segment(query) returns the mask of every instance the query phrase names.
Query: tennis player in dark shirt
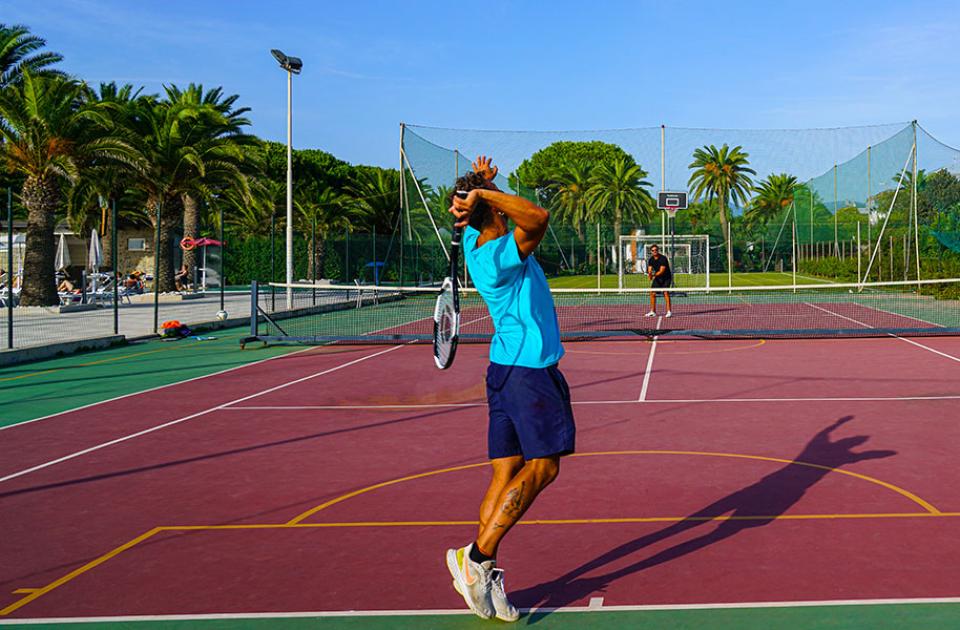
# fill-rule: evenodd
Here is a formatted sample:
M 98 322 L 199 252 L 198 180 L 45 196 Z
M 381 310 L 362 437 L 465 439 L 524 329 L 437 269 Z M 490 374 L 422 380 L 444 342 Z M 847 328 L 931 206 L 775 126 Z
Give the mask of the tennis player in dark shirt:
M 660 253 L 657 244 L 651 247 L 651 256 L 647 262 L 647 272 L 648 276 L 651 280 L 651 287 L 655 289 L 660 288 L 669 288 L 672 284 L 672 273 L 668 259 Z M 650 296 L 650 302 L 651 306 L 650 310 L 645 316 L 652 317 L 656 316 L 656 291 L 651 291 Z M 666 305 L 666 310 L 665 317 L 672 317 L 671 306 L 671 300 L 669 291 L 660 291 L 663 293 Z

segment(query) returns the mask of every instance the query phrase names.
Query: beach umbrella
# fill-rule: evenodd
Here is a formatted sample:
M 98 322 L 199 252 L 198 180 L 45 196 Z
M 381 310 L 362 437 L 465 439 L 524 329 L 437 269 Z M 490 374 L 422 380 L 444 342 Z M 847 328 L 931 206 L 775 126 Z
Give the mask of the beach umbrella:
M 89 270 L 96 273 L 103 264 L 103 252 L 98 232 L 94 228 L 91 233 L 87 264 Z
M 58 243 L 55 260 L 55 269 L 58 271 L 63 271 L 72 264 L 70 256 L 65 234 L 61 233 Z

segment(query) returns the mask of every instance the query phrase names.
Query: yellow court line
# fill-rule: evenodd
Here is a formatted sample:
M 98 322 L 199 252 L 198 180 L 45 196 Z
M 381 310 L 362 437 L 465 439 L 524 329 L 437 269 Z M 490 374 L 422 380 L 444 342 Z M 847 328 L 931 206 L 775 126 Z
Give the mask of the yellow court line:
M 936 514 L 941 512 L 931 504 L 918 496 L 900 487 L 869 476 L 838 468 L 794 460 L 752 455 L 714 452 L 658 450 L 630 450 L 619 451 L 576 453 L 569 457 L 583 457 L 633 455 L 670 455 L 719 457 L 745 459 L 798 465 L 846 475 L 881 486 L 909 499 L 931 514 Z M 291 519 L 288 523 L 295 524 L 331 506 L 351 498 L 382 488 L 412 480 L 489 465 L 488 461 L 467 465 L 436 470 L 386 481 L 353 491 L 335 498 L 312 508 Z
M 214 531 L 237 530 L 301 529 L 405 527 L 476 526 L 480 522 L 475 520 L 449 520 L 445 521 L 368 521 L 312 523 L 251 524 L 158 526 L 108 552 L 41 588 L 26 588 L 14 590 L 16 594 L 27 594 L 27 596 L 0 610 L 0 616 L 8 615 L 34 600 L 76 578 L 161 532 L 170 531 Z M 960 517 L 960 512 L 914 512 L 908 513 L 792 514 L 773 515 L 769 516 L 755 515 L 736 516 L 732 515 L 702 516 L 597 518 L 521 520 L 517 523 L 522 526 L 545 525 L 622 524 L 655 523 L 693 521 L 701 522 L 718 521 L 831 520 L 862 519 L 925 518 L 939 518 Z
M 45 586 L 32 592 L 21 599 L 0 610 L 0 616 L 4 616 L 9 614 L 45 594 L 70 581 L 80 575 L 116 556 L 128 549 L 151 537 L 163 529 L 156 527 L 78 568 Z
M 287 524 L 296 524 L 316 513 L 328 507 L 359 495 L 378 489 L 408 481 L 431 476 L 485 466 L 489 466 L 489 461 L 447 468 L 407 476 L 383 482 L 362 488 L 358 490 L 342 495 L 308 510 L 291 519 Z

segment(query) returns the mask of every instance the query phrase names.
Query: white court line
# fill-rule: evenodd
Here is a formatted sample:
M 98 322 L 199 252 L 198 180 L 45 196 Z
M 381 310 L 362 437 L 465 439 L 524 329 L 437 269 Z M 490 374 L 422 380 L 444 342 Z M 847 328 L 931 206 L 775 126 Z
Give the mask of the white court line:
M 940 351 L 910 339 L 891 333 L 885 333 L 888 335 L 899 340 L 923 349 L 956 362 L 960 362 L 960 358 Z M 805 302 L 806 305 L 865 327 L 872 330 L 874 327 L 858 320 L 840 314 L 810 303 Z
M 813 397 L 734 398 L 647 399 L 643 400 L 594 400 L 572 401 L 572 405 L 608 405 L 641 404 L 706 403 L 767 403 L 790 402 L 879 402 L 960 400 L 960 394 L 955 395 L 903 396 Z M 466 408 L 485 407 L 487 403 L 481 402 L 469 403 L 384 404 L 303 405 L 289 406 L 234 406 L 223 408 L 224 411 L 309 411 L 338 410 L 406 410 L 452 408 Z
M 171 383 L 129 393 L 65 410 L 44 416 L 0 427 L 0 431 L 7 430 L 81 410 L 138 395 L 219 375 L 256 365 L 279 358 L 292 356 L 314 349 L 314 347 L 308 347 L 302 349 L 235 366 L 215 372 Z
M 35 624 L 92 623 L 160 621 L 214 620 L 330 617 L 360 617 L 474 615 L 472 611 L 462 608 L 452 609 L 359 610 L 339 611 L 238 613 L 103 616 L 97 617 L 60 617 L 0 620 L 0 625 Z M 851 599 L 847 600 L 801 600 L 797 601 L 672 604 L 630 605 L 606 605 L 601 608 L 592 608 L 584 606 L 521 608 L 522 613 L 580 613 L 629 612 L 695 610 L 795 608 L 816 607 L 869 606 L 960 604 L 960 598 L 954 597 L 932 598 Z
M 658 336 L 655 335 L 652 342 L 646 366 L 641 390 L 638 401 L 644 401 L 646 398 L 653 366 L 654 356 L 658 340 Z M 657 321 L 656 330 L 659 330 L 662 322 L 662 315 Z
M 393 351 L 404 346 L 398 345 L 381 351 L 373 353 L 313 374 L 249 395 L 165 423 L 96 445 L 70 454 L 5 476 L 0 478 L 0 483 L 73 459 L 92 452 L 172 426 L 215 411 L 227 408 L 231 405 L 242 402 L 327 374 L 340 370 L 358 363 Z

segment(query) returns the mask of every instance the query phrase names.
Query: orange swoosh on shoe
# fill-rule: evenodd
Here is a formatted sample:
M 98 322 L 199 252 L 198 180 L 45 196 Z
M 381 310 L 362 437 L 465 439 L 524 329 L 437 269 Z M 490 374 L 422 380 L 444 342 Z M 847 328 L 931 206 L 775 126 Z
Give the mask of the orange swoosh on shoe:
M 458 560 L 464 574 L 465 582 L 468 586 L 472 586 L 477 581 L 477 577 L 470 574 L 469 569 L 469 562 L 466 561 L 465 554 L 463 549 L 458 549 Z

